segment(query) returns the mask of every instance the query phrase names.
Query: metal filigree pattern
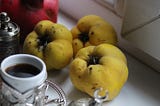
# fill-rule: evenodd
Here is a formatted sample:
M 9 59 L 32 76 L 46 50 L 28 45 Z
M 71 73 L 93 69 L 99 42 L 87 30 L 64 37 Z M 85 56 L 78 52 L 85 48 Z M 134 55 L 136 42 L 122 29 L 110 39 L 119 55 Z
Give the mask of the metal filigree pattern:
M 62 106 L 66 106 L 66 100 L 65 95 L 62 89 L 58 87 L 55 83 L 52 82 L 47 80 L 46 82 L 39 86 L 24 93 L 23 94 L 19 92 L 5 83 L 3 82 L 2 81 L 2 86 L 0 86 L 1 87 L 0 90 L 0 106 L 43 106 L 54 103 L 55 104 Z M 54 90 L 55 90 L 59 97 L 59 98 L 48 100 L 48 95 L 45 95 L 48 89 L 48 87 L 51 87 L 53 91 Z

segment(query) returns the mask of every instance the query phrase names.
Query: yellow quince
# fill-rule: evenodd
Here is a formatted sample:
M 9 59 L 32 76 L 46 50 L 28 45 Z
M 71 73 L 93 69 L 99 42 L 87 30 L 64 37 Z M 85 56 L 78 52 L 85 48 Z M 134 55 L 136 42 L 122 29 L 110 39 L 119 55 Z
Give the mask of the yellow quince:
M 73 51 L 74 57 L 78 51 L 79 50 L 84 47 L 92 45 L 96 46 L 102 43 L 109 43 L 115 45 L 117 44 L 117 36 L 115 31 L 113 27 L 109 22 L 105 21 L 102 17 L 95 15 L 87 15 L 83 17 L 76 23 L 78 24 L 71 29 L 71 30 L 73 37 L 73 44 L 72 42 L 73 47 Z
M 70 68 L 70 75 L 69 73 L 72 82 L 75 87 L 81 91 L 86 93 L 90 95 L 91 96 L 93 96 L 95 90 L 99 88 L 103 88 L 103 89 L 100 93 L 100 95 L 104 96 L 107 90 L 109 92 L 109 96 L 108 100 L 111 100 L 117 96 L 121 90 L 121 89 L 127 80 L 128 76 L 127 60 L 123 52 L 117 47 L 113 45 L 109 44 L 101 44 L 97 46 L 91 46 L 85 47 L 79 50 L 75 57 L 71 63 Z
M 48 20 L 43 20 L 36 24 L 36 25 L 33 31 L 27 35 L 27 36 L 24 42 L 23 49 L 23 53 L 26 53 L 34 55 L 40 58 L 46 63 L 47 69 L 47 70 L 56 69 L 61 69 L 68 65 L 70 62 L 73 56 L 72 39 L 72 35 L 70 31 L 64 25 L 56 23 L 54 23 Z

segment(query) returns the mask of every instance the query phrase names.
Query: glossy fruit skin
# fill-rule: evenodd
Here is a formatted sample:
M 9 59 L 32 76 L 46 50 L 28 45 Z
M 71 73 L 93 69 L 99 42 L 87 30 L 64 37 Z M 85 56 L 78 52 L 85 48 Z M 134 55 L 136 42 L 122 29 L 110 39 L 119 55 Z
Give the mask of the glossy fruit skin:
M 127 80 L 128 78 L 128 72 L 127 61 L 125 56 L 121 50 L 115 46 L 110 44 L 101 44 L 97 46 L 88 46 L 83 48 L 79 50 L 74 59 L 71 63 L 70 68 L 70 72 L 69 74 L 72 82 L 75 87 L 81 91 L 86 93 L 90 95 L 91 96 L 93 96 L 95 90 L 99 88 L 103 88 L 102 92 L 99 94 L 104 95 L 107 90 L 109 92 L 109 96 L 108 100 L 113 100 L 120 92 L 123 86 Z M 94 57 L 94 62 L 93 60 Z
M 79 50 L 84 47 L 89 46 L 91 45 L 96 46 L 102 43 L 107 43 L 115 45 L 117 45 L 117 36 L 116 32 L 111 24 L 105 20 L 101 17 L 96 15 L 86 15 L 78 20 L 77 25 L 72 28 L 71 30 L 73 37 L 73 44 L 72 42 L 73 47 L 74 57 L 78 51 Z
M 3 11 L 8 13 L 8 15 L 11 19 L 11 20 L 19 25 L 21 30 L 21 34 L 20 38 L 22 44 L 24 40 L 27 35 L 32 31 L 34 27 L 39 21 L 44 20 L 50 20 L 54 22 L 57 22 L 58 8 L 58 0 L 0 0 L 0 12 L 2 12 Z
M 59 70 L 67 66 L 70 62 L 73 56 L 72 39 L 72 35 L 70 31 L 64 25 L 56 23 L 54 23 L 48 20 L 43 20 L 36 24 L 36 25 L 33 31 L 28 34 L 24 42 L 23 49 L 23 53 L 31 54 L 36 56 L 42 59 L 46 64 L 47 70 L 55 70 L 53 69 Z

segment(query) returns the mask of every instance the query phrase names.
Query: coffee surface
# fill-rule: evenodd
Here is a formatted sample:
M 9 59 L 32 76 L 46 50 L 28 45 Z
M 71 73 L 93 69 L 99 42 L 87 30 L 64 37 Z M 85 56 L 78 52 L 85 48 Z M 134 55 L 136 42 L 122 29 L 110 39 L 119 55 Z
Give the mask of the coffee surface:
M 8 67 L 5 71 L 10 75 L 17 77 L 24 78 L 31 77 L 35 76 L 40 73 L 40 70 L 36 67 L 32 65 L 28 64 L 19 64 L 12 66 Z

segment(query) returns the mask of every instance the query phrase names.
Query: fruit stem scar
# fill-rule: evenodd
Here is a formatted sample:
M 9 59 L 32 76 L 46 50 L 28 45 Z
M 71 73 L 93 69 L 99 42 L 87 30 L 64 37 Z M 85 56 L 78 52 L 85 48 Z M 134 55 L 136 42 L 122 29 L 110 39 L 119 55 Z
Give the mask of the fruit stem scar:
M 81 32 L 78 36 L 78 37 L 83 43 L 84 45 L 88 40 L 89 42 L 89 38 L 88 33 L 84 32 L 82 34 Z
M 93 55 L 89 55 L 89 61 L 87 62 L 88 64 L 87 63 L 88 66 L 91 65 L 99 64 L 99 61 L 100 57 L 98 56 Z
M 39 50 L 44 50 L 47 45 L 50 41 L 50 37 L 48 36 L 41 36 L 43 37 L 38 37 L 38 42 L 37 40 L 38 44 Z

